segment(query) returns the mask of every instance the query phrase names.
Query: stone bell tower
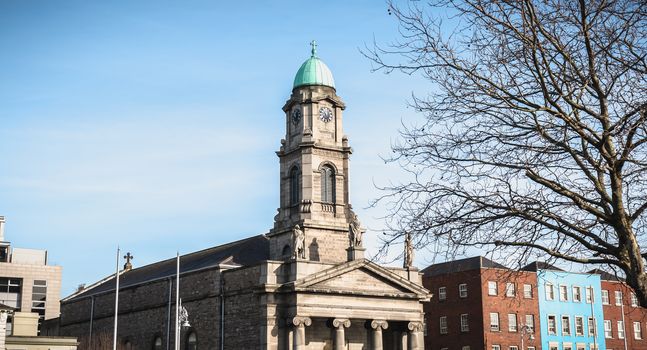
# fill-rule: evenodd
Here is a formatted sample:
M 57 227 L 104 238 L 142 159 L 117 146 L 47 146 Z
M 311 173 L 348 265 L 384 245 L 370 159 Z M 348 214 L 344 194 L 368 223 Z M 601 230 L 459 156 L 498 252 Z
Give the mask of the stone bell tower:
M 281 260 L 294 258 L 326 262 L 342 262 L 347 260 L 347 248 L 352 245 L 349 229 L 354 217 L 349 202 L 348 182 L 350 148 L 343 132 L 343 112 L 346 106 L 337 94 L 331 70 L 317 57 L 315 41 L 312 41 L 312 56 L 302 64 L 295 77 L 291 96 L 282 108 L 285 114 L 285 138 L 281 140 L 281 146 L 277 154 L 280 161 L 280 203 L 271 234 L 271 260 Z M 293 233 L 297 224 L 304 234 L 303 254 L 296 254 L 293 240 Z

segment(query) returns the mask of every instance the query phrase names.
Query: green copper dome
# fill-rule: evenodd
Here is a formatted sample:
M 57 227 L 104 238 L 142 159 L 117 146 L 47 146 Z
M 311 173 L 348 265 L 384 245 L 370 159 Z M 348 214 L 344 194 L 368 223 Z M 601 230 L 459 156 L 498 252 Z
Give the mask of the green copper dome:
M 316 56 L 316 44 L 313 40 L 312 45 L 312 56 L 302 64 L 297 73 L 294 79 L 293 88 L 309 85 L 321 85 L 335 88 L 333 76 L 327 65 Z

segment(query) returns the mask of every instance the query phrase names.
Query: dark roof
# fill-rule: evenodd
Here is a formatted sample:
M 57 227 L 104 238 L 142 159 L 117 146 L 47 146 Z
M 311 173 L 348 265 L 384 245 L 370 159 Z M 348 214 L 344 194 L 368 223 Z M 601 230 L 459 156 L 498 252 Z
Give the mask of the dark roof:
M 16 310 L 16 308 L 6 305 L 2 303 L 0 303 L 0 310 Z
M 429 266 L 422 270 L 425 276 L 433 276 L 455 272 L 468 271 L 484 268 L 496 268 L 507 269 L 506 267 L 482 256 L 477 256 L 468 258 L 435 264 Z
M 216 266 L 221 264 L 245 266 L 269 259 L 269 240 L 264 234 L 180 256 L 180 274 Z M 120 289 L 149 281 L 176 275 L 176 257 L 130 270 L 120 274 Z M 114 274 L 103 281 L 98 282 L 77 294 L 69 296 L 63 301 L 68 301 L 97 294 L 115 289 Z
M 563 271 L 565 271 L 559 268 L 558 268 L 551 264 L 544 262 L 540 261 L 536 261 L 529 264 L 522 268 L 520 269 L 523 271 L 529 271 L 536 272 L 539 270 L 546 270 Z
M 624 282 L 624 278 L 619 277 L 615 274 L 599 269 L 597 269 L 597 268 L 587 272 L 591 274 L 596 274 L 600 275 L 601 280 L 611 281 L 615 281 Z

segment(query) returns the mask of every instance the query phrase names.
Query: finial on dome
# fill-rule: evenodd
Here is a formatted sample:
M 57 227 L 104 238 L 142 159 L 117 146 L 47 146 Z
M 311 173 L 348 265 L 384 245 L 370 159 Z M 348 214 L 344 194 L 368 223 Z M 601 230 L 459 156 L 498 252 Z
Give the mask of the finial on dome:
M 315 40 L 312 40 L 310 44 L 312 48 L 312 50 L 311 48 L 312 57 L 317 57 L 316 54 L 316 47 L 317 45 Z

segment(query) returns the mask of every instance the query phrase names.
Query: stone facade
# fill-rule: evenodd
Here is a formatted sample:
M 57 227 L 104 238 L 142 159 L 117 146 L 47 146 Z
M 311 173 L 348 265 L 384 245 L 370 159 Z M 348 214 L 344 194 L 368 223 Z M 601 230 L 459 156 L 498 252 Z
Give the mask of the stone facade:
M 278 152 L 280 168 L 280 195 L 278 212 L 272 229 L 266 234 L 185 255 L 180 258 L 180 299 L 188 312 L 191 328 L 182 328 L 181 349 L 220 349 L 305 350 L 324 349 L 423 350 L 423 302 L 429 299 L 428 291 L 422 287 L 421 275 L 417 269 L 385 268 L 365 259 L 360 237 L 362 231 L 349 203 L 349 157 L 352 151 L 342 129 L 344 104 L 332 84 L 332 76 L 328 70 L 326 84 L 308 83 L 296 86 L 283 108 L 285 119 L 285 137 Z M 171 349 L 174 345 L 175 263 L 173 259 L 134 269 L 126 269 L 120 274 L 119 337 L 123 347 L 133 349 Z M 79 336 L 81 349 L 100 349 L 102 335 L 112 332 L 116 280 L 111 276 L 64 299 L 59 325 L 61 334 Z M 312 56 L 308 62 L 318 66 L 318 72 L 329 69 L 316 57 L 314 47 Z M 354 236 L 351 241 L 350 228 L 352 223 Z M 302 245 L 305 253 L 298 253 Z

